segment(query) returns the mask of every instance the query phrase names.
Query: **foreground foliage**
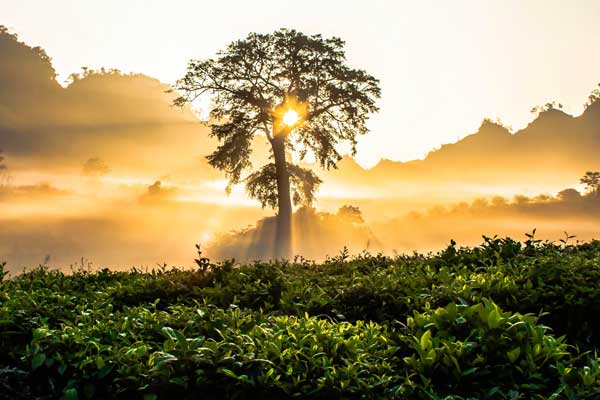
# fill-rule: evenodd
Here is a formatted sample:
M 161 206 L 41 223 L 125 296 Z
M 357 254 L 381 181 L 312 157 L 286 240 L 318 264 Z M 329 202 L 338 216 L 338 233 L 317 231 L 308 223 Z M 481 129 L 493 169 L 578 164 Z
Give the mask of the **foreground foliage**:
M 228 261 L 215 266 L 202 258 L 196 271 L 163 268 L 149 272 L 77 271 L 69 275 L 41 267 L 0 283 L 0 398 L 62 398 L 66 399 L 123 398 L 288 398 L 557 399 L 599 398 L 600 394 L 600 319 L 600 241 L 574 245 L 541 243 L 531 236 L 525 245 L 509 239 L 488 238 L 477 248 L 457 248 L 454 243 L 438 254 L 389 257 L 364 254 L 352 258 L 343 252 L 319 265 L 300 259 L 292 263 L 258 263 L 240 266 Z

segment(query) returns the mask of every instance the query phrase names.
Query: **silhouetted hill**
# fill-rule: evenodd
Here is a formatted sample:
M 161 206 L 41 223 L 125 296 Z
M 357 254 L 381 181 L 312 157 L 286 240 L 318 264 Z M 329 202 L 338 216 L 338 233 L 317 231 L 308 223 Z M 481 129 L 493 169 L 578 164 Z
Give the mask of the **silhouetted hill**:
M 341 163 L 339 169 L 321 173 L 326 179 L 332 179 L 354 184 L 362 183 L 400 185 L 404 183 L 437 183 L 458 182 L 495 185 L 499 183 L 544 181 L 559 185 L 567 185 L 578 180 L 583 171 L 600 168 L 600 158 L 597 150 L 600 144 L 600 99 L 588 106 L 582 115 L 574 117 L 556 109 L 541 112 L 527 127 L 513 134 L 505 127 L 489 120 L 484 120 L 477 132 L 467 136 L 455 143 L 442 145 L 438 150 L 431 151 L 424 159 L 405 162 L 382 160 L 372 169 L 365 170 L 355 164 L 345 161 Z
M 11 167 L 23 164 L 33 169 L 43 165 L 45 171 L 68 165 L 79 170 L 83 162 L 90 157 L 99 156 L 111 166 L 115 165 L 127 169 L 143 170 L 156 176 L 193 164 L 198 156 L 209 153 L 213 145 L 189 108 L 172 107 L 172 102 L 175 95 L 167 92 L 171 87 L 153 78 L 139 74 L 124 74 L 116 70 L 95 70 L 84 69 L 82 74 L 73 74 L 69 85 L 65 89 L 57 83 L 50 57 L 40 48 L 28 46 L 4 28 L 0 28 L 0 88 L 0 146 L 11 160 Z
M 31 119 L 48 119 L 51 115 L 45 112 L 45 105 L 49 104 L 54 96 L 59 93 L 60 87 L 55 79 L 56 73 L 47 54 L 40 47 L 31 47 L 19 41 L 17 36 L 9 32 L 5 27 L 0 25 L 0 129 L 6 129 L 10 127 L 21 126 Z M 27 113 L 22 112 L 27 109 Z
M 67 108 L 70 114 L 69 123 L 77 125 L 113 125 L 122 127 L 197 122 L 194 116 L 188 108 L 182 109 L 171 106 L 174 95 L 166 93 L 171 87 L 153 78 L 140 74 L 133 74 L 125 75 L 113 70 L 104 72 L 98 71 L 86 73 L 82 76 L 77 76 L 65 90 L 64 95 L 68 103 Z
M 153 78 L 138 74 L 123 74 L 115 70 L 84 70 L 82 74 L 72 76 L 71 83 L 65 89 L 58 85 L 50 59 L 42 49 L 28 46 L 2 27 L 0 31 L 0 88 L 0 145 L 11 159 L 21 157 L 46 165 L 49 160 L 77 160 L 78 165 L 90 157 L 99 156 L 111 166 L 115 164 L 165 173 L 210 168 L 206 163 L 197 163 L 198 157 L 208 154 L 215 144 L 190 110 L 172 107 L 173 94 L 166 92 L 170 87 Z M 500 184 L 510 185 L 519 182 L 545 182 L 559 187 L 576 182 L 584 171 L 600 169 L 600 158 L 596 155 L 600 144 L 600 100 L 589 105 L 581 116 L 574 117 L 555 109 L 544 110 L 525 128 L 513 134 L 500 124 L 485 119 L 477 131 L 452 144 L 446 144 L 428 154 L 424 159 L 405 162 L 382 160 L 373 169 L 364 169 L 347 155 L 342 159 L 337 170 L 318 172 L 325 181 L 365 186 L 374 185 L 389 189 L 390 195 L 398 195 L 404 185 L 418 185 L 423 188 L 458 183 L 493 186 Z M 259 159 L 269 151 L 263 142 L 255 153 Z M 207 176 L 206 172 L 198 171 L 198 177 Z

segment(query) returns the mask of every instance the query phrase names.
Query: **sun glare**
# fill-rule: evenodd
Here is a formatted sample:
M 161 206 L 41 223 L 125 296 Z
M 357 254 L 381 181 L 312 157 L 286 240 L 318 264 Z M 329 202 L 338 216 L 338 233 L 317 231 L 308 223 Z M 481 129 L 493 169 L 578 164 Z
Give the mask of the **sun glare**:
M 290 109 L 283 116 L 283 123 L 288 126 L 292 126 L 296 124 L 300 119 L 300 118 L 299 114 L 295 111 L 296 110 Z

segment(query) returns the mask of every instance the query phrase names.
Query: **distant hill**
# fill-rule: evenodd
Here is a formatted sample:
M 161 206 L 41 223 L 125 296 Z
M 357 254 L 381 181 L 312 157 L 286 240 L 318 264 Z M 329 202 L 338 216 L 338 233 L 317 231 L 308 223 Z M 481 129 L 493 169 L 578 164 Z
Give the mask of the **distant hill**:
M 455 143 L 442 145 L 440 149 L 430 152 L 424 159 L 405 162 L 382 160 L 372 169 L 364 169 L 350 158 L 345 156 L 339 165 L 339 169 L 320 173 L 323 177 L 351 184 L 385 184 L 400 185 L 410 183 L 429 183 L 468 182 L 486 185 L 525 181 L 533 182 L 540 181 L 552 182 L 558 185 L 576 184 L 583 172 L 592 169 L 600 169 L 600 159 L 598 152 L 600 145 L 600 101 L 598 99 L 586 108 L 582 115 L 573 117 L 557 109 L 550 109 L 542 112 L 525 128 L 512 134 L 506 127 L 485 119 L 476 133 L 467 136 Z
M 157 177 L 171 171 L 203 164 L 196 161 L 201 156 L 209 153 L 214 144 L 208 137 L 206 130 L 188 107 L 180 108 L 171 106 L 175 94 L 166 92 L 171 88 L 156 79 L 139 74 L 123 74 L 116 70 L 84 70 L 82 74 L 73 74 L 66 89 L 59 85 L 50 58 L 42 49 L 25 44 L 4 27 L 0 27 L 0 88 L 0 147 L 5 151 L 11 167 L 42 168 L 47 171 L 63 168 L 80 169 L 83 162 L 91 157 L 99 156 L 116 172 L 143 171 Z
M 115 70 L 86 71 L 72 76 L 71 82 L 65 89 L 59 85 L 50 58 L 42 49 L 25 44 L 4 27 L 0 27 L 0 88 L 0 146 L 15 165 L 14 159 L 26 159 L 29 166 L 79 164 L 97 155 L 114 168 L 115 163 L 125 170 L 146 171 L 150 174 L 195 173 L 199 178 L 220 175 L 200 159 L 213 149 L 216 142 L 208 137 L 206 127 L 201 126 L 190 109 L 172 107 L 173 93 L 167 93 L 169 86 L 153 78 L 139 74 L 123 74 Z M 576 183 L 584 171 L 600 169 L 600 100 L 588 105 L 582 115 L 574 117 L 556 109 L 543 110 L 526 128 L 513 133 L 497 123 L 485 120 L 476 132 L 430 153 L 422 160 L 403 162 L 382 160 L 372 169 L 364 169 L 347 155 L 342 159 L 337 170 L 317 171 L 326 183 L 340 183 L 355 186 L 378 186 L 397 196 L 409 185 L 449 192 L 456 183 L 489 186 L 542 182 L 562 187 Z M 258 137 L 255 156 L 263 161 L 268 153 L 268 146 Z

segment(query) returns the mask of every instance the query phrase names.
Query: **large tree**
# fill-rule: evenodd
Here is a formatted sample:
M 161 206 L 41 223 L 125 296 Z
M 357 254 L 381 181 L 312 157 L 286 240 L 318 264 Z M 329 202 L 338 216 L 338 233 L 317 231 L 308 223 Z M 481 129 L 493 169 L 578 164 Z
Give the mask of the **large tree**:
M 302 160 L 309 150 L 324 169 L 333 168 L 341 158 L 338 143 L 349 143 L 354 154 L 358 135 L 367 133 L 366 121 L 369 114 L 378 111 L 375 101 L 380 97 L 379 81 L 364 71 L 347 67 L 344 49 L 344 41 L 336 37 L 324 38 L 320 35 L 307 35 L 294 30 L 282 29 L 270 34 L 251 33 L 245 39 L 233 42 L 212 59 L 190 61 L 186 75 L 174 86 L 180 95 L 175 102 L 179 106 L 192 102 L 204 94 L 210 95 L 212 100 L 208 123 L 211 128 L 211 135 L 219 139 L 220 145 L 208 158 L 210 164 L 226 173 L 230 186 L 245 181 L 249 195 L 258 199 L 261 203 L 278 209 L 275 248 L 278 256 L 291 256 L 291 192 L 295 201 L 309 203 L 313 198 L 314 192 L 321 181 L 313 172 L 292 164 L 285 153 L 296 152 Z M 252 141 L 256 134 L 264 135 L 270 144 L 272 161 L 244 177 L 245 170 L 252 170 L 250 159 Z

